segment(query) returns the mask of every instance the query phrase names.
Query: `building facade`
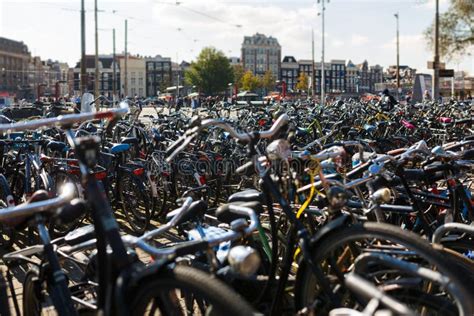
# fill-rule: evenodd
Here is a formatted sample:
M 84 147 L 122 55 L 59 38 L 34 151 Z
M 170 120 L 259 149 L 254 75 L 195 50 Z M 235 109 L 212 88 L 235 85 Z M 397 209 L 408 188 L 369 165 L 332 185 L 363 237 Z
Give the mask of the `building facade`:
M 280 80 L 285 82 L 287 86 L 288 91 L 293 92 L 291 91 L 295 91 L 295 87 L 297 83 L 299 74 L 299 65 L 295 58 L 292 56 L 285 56 L 281 64 L 280 77 L 279 75 Z
M 241 58 L 239 57 L 229 57 L 228 59 L 231 66 L 237 65 L 241 65 Z
M 267 71 L 271 71 L 274 76 L 278 76 L 280 74 L 281 62 L 281 47 L 276 38 L 266 36 L 263 34 L 257 33 L 252 36 L 245 36 L 242 44 L 241 53 L 241 60 L 245 70 L 250 70 L 254 75 L 263 76 Z
M 157 96 L 160 93 L 165 91 L 167 87 L 171 86 L 172 80 L 172 71 L 171 58 L 159 56 L 145 58 L 146 68 L 146 96 L 149 97 Z
M 368 63 L 366 60 L 362 63 L 357 65 L 358 71 L 358 76 L 359 80 L 358 81 L 359 93 L 366 93 L 370 92 L 370 76 Z
M 99 93 L 110 98 L 113 96 L 114 90 L 114 83 L 115 85 L 115 93 L 120 94 L 120 84 L 121 80 L 119 62 L 114 62 L 113 55 L 99 55 Z M 95 55 L 86 55 L 86 65 L 87 87 L 87 91 L 93 93 L 95 89 Z M 74 92 L 76 95 L 80 93 L 81 87 L 80 88 L 81 79 L 80 81 L 81 66 L 79 61 L 76 65 L 73 71 Z M 114 80 L 114 66 L 116 72 Z
M 1 37 L 0 38 L 0 92 L 10 94 L 19 97 L 24 97 L 20 94 L 24 94 L 29 87 L 28 83 L 29 63 L 31 55 L 26 44 L 16 41 Z
M 172 70 L 172 86 L 175 87 L 180 87 L 179 90 L 179 94 L 180 96 L 184 96 L 190 93 L 193 89 L 193 88 L 186 85 L 185 82 L 185 74 L 186 70 L 190 67 L 191 63 L 184 61 L 183 60 L 180 64 L 172 62 L 171 64 Z M 175 93 L 177 91 L 170 88 L 169 92 L 171 92 Z
M 119 60 L 120 74 L 121 89 L 120 89 L 122 96 L 135 97 L 146 97 L 146 63 L 145 59 L 139 56 L 128 56 L 127 69 L 128 74 L 127 75 L 128 85 L 125 84 L 125 59 L 123 55 L 118 57 Z
M 346 87 L 346 68 L 344 60 L 332 60 L 329 62 L 324 64 L 325 82 L 325 93 L 341 93 L 345 91 Z M 298 62 L 299 66 L 299 73 L 304 72 L 314 83 L 314 89 L 316 94 L 321 94 L 322 67 L 320 62 L 314 62 L 314 76 L 312 69 L 312 60 L 301 60 Z
M 369 86 L 370 87 L 369 91 L 372 93 L 376 92 L 376 86 L 375 88 L 376 83 L 380 83 L 383 82 L 383 67 L 382 67 L 379 65 L 369 66 L 370 79 Z
M 347 63 L 346 68 L 346 92 L 349 94 L 357 94 L 359 91 L 359 85 L 358 87 L 359 81 L 358 69 L 357 67 L 350 59 Z
M 333 93 L 337 94 L 346 92 L 346 69 L 345 60 L 331 60 L 329 69 L 327 70 L 327 74 L 325 79 L 326 81 L 326 91 L 329 93 Z

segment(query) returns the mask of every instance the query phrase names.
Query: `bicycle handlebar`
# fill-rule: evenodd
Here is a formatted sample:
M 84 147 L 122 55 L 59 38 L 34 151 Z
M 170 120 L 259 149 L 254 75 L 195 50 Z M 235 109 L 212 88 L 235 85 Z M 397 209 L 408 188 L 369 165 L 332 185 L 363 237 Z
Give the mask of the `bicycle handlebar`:
M 31 216 L 36 213 L 47 211 L 51 211 L 64 205 L 71 201 L 74 197 L 75 188 L 73 184 L 67 183 L 64 187 L 62 192 L 60 196 L 46 200 L 21 204 L 17 206 L 5 208 L 0 213 L 0 221 L 5 220 L 21 217 Z
M 289 118 L 287 114 L 283 114 L 274 122 L 272 126 L 269 130 L 251 133 L 240 133 L 237 131 L 225 121 L 213 119 L 207 119 L 201 122 L 199 126 L 194 127 L 186 132 L 183 136 L 171 145 L 167 151 L 172 153 L 165 159 L 168 163 L 174 159 L 180 152 L 186 148 L 186 147 L 199 132 L 201 130 L 206 127 L 213 126 L 218 127 L 226 131 L 233 137 L 243 142 L 250 142 L 255 134 L 260 138 L 270 138 L 274 136 L 281 128 L 289 122 Z
M 203 250 L 207 248 L 215 246 L 223 242 L 229 241 L 233 241 L 242 237 L 247 236 L 257 230 L 259 219 L 256 213 L 250 208 L 231 204 L 229 207 L 229 211 L 237 214 L 247 216 L 250 220 L 250 224 L 242 230 L 234 231 L 232 230 L 220 235 L 214 236 L 200 240 L 185 242 L 178 246 L 166 248 L 157 248 L 147 243 L 145 241 L 160 233 L 158 231 L 162 232 L 166 229 L 160 229 L 161 227 L 138 238 L 136 237 L 127 235 L 122 237 L 123 241 L 128 245 L 137 247 L 151 254 L 156 258 L 160 258 L 178 256 L 185 253 L 188 251 L 190 253 L 194 251 Z M 189 207 L 188 202 L 193 200 L 191 198 L 187 198 L 186 202 L 187 208 L 183 206 L 179 212 L 168 224 L 164 225 L 167 228 L 178 221 L 186 212 Z
M 179 220 L 185 215 L 194 200 L 190 197 L 186 197 L 181 207 L 173 211 L 175 214 L 169 222 L 164 225 L 163 225 L 156 229 L 148 232 L 143 235 L 139 238 L 138 237 L 138 241 L 143 241 L 148 240 L 165 232 L 169 230 L 174 227 Z
M 103 119 L 110 119 L 121 116 L 128 113 L 129 109 L 127 103 L 121 103 L 121 108 L 104 111 L 93 113 L 67 114 L 69 115 L 60 116 L 52 118 L 48 118 L 36 120 L 25 122 L 14 123 L 10 124 L 0 124 L 0 132 L 8 132 L 19 131 L 34 130 L 42 127 L 62 125 L 67 125 L 86 121 L 90 120 Z

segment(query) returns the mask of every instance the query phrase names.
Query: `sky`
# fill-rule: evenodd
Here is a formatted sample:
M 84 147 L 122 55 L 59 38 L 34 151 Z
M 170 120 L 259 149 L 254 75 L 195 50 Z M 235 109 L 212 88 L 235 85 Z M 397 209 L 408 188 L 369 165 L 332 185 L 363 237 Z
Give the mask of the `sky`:
M 201 49 L 212 45 L 229 56 L 239 56 L 243 37 L 257 32 L 277 38 L 282 48 L 282 56 L 293 56 L 297 59 L 311 59 L 311 33 L 314 28 L 315 44 L 315 61 L 321 60 L 322 34 L 321 3 L 305 0 L 178 0 L 98 0 L 99 16 L 99 54 L 108 54 L 112 52 L 112 29 L 116 28 L 116 50 L 121 53 L 124 49 L 124 20 L 128 18 L 128 49 L 130 53 L 149 56 L 162 55 L 179 61 L 195 59 Z M 433 59 L 433 52 L 428 50 L 422 33 L 433 21 L 435 10 L 435 0 L 331 0 L 326 6 L 325 15 L 326 61 L 333 59 L 352 60 L 355 64 L 367 60 L 370 65 L 379 64 L 385 67 L 396 64 L 396 21 L 394 14 L 398 12 L 400 19 L 400 64 L 414 67 L 420 72 L 427 72 L 427 61 Z M 80 0 L 0 0 L 0 36 L 22 41 L 27 44 L 33 55 L 68 62 L 70 66 L 75 65 L 80 56 Z M 88 55 L 95 52 L 93 0 L 85 0 L 86 11 L 86 48 Z M 469 72 L 474 75 L 474 56 L 467 56 L 448 63 L 446 67 Z M 441 13 L 449 8 L 449 0 L 439 0 Z

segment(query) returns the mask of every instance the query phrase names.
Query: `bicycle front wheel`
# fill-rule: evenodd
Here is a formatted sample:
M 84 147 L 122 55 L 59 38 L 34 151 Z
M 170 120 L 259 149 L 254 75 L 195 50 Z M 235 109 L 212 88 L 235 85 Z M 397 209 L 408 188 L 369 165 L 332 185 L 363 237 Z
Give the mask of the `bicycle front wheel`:
M 243 298 L 221 281 L 212 277 L 207 273 L 191 267 L 178 265 L 171 269 L 164 270 L 153 280 L 141 285 L 136 294 L 130 309 L 133 315 L 224 315 L 229 316 L 252 315 L 253 311 L 251 307 Z
M 122 177 L 120 177 L 117 184 L 119 187 L 119 192 L 122 209 L 130 226 L 135 233 L 142 234 L 146 231 L 150 220 L 151 208 L 151 198 L 148 193 L 142 180 L 130 173 L 124 173 Z
M 360 255 L 369 254 L 383 254 L 395 259 L 417 264 L 421 268 L 437 271 L 450 280 L 451 288 L 446 288 L 441 284 L 434 283 L 409 274 L 401 270 L 381 264 L 371 263 L 368 278 L 378 287 L 384 289 L 387 293 L 414 310 L 427 312 L 429 314 L 458 315 L 471 315 L 473 311 L 472 296 L 465 284 L 462 276 L 449 258 L 438 253 L 428 242 L 412 232 L 403 230 L 396 226 L 375 222 L 367 222 L 336 229 L 330 232 L 312 246 L 313 261 L 325 273 L 326 281 L 334 297 L 339 297 L 339 303 L 327 300 L 328 294 L 307 263 L 300 265 L 298 272 L 295 293 L 297 309 L 310 308 L 318 306 L 318 310 L 328 311 L 328 307 L 340 307 L 361 308 L 357 296 L 351 294 L 344 285 L 345 274 L 353 272 L 354 264 Z

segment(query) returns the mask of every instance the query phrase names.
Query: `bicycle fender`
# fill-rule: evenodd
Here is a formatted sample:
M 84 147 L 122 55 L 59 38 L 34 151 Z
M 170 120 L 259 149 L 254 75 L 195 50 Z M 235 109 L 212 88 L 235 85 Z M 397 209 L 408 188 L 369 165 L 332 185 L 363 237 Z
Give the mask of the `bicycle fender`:
M 318 242 L 326 236 L 326 235 L 334 230 L 344 226 L 352 222 L 352 218 L 348 215 L 346 214 L 342 214 L 342 215 L 333 220 L 326 224 L 320 229 L 317 232 L 311 239 L 310 242 L 310 246 L 312 246 Z
M 51 192 L 53 188 L 53 181 L 50 175 L 44 170 L 43 169 L 40 175 L 40 176 L 42 180 L 44 185 L 45 185 L 45 189 L 49 192 Z
M 0 185 L 4 194 L 5 195 L 0 198 L 5 199 L 5 202 L 9 208 L 10 207 L 15 206 L 15 202 L 13 197 L 7 180 L 3 174 L 0 174 Z
M 148 282 L 154 278 L 159 278 L 160 272 L 164 269 L 168 269 L 167 263 L 169 263 L 169 260 L 159 259 L 161 260 L 156 260 L 149 264 L 144 268 L 138 269 L 131 275 L 128 286 L 132 288 L 137 287 L 143 282 Z

